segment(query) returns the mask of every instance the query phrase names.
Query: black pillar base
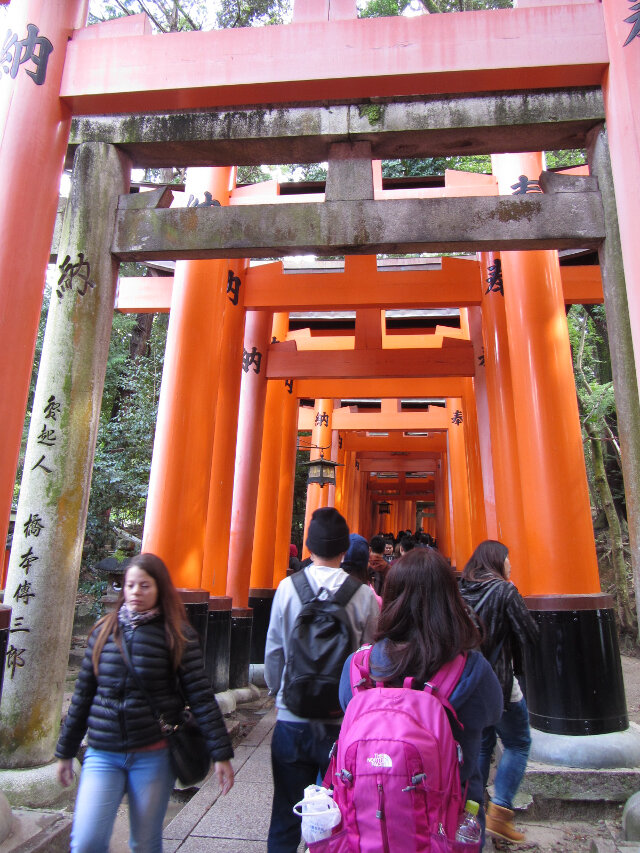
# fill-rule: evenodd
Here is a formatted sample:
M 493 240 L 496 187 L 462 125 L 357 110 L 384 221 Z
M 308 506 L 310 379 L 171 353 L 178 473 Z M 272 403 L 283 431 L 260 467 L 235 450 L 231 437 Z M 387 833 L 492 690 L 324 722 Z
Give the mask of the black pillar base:
M 2 690 L 5 667 L 6 653 L 8 648 L 11 614 L 11 607 L 0 603 L 0 699 L 2 694 Z
M 254 664 L 263 664 L 264 660 L 266 639 L 269 623 L 275 589 L 260 589 L 250 588 L 249 593 L 249 605 L 253 610 L 253 619 L 251 641 L 250 662 Z
M 209 681 L 215 693 L 221 693 L 229 689 L 230 650 L 231 640 L 231 615 L 232 601 L 231 597 L 222 596 L 209 598 L 208 615 L 207 642 L 205 652 L 205 667 Z
M 209 595 L 209 591 L 198 589 L 193 590 L 180 588 L 178 591 L 185 607 L 190 624 L 198 634 L 201 648 L 204 654 L 206 648 Z
M 247 687 L 249 683 L 249 672 L 253 613 L 251 608 L 233 608 L 231 618 L 231 639 L 229 673 L 229 689 Z
M 532 726 L 541 731 L 561 735 L 596 735 L 623 731 L 629 726 L 612 596 L 596 594 L 592 595 L 568 595 L 530 596 L 525 599 L 528 607 L 540 630 L 540 641 L 535 647 L 527 649 L 525 661 L 527 702 Z

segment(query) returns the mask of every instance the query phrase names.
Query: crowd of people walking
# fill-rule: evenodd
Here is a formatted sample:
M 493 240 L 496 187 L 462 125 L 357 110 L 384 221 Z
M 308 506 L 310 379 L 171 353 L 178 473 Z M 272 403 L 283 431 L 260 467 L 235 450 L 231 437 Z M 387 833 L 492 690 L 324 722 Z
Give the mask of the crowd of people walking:
M 340 820 L 324 840 L 311 843 L 312 853 L 347 853 L 351 851 L 481 851 L 485 831 L 517 843 L 525 838 L 513 824 L 513 800 L 525 773 L 531 741 L 527 707 L 520 680 L 523 651 L 537 640 L 537 627 L 511 579 L 507 546 L 493 539 L 480 543 L 461 573 L 456 574 L 428 534 L 401 531 L 397 537 L 381 534 L 368 540 L 349 530 L 346 520 L 332 507 L 314 511 L 305 537 L 309 557 L 301 563 L 295 546 L 291 547 L 289 573 L 275 591 L 266 641 L 264 675 L 278 712 L 271 746 L 274 790 L 268 841 L 268 853 L 296 853 L 302 828 L 294 808 L 312 787 L 323 783 L 340 809 Z M 153 554 L 142 554 L 129 561 L 117 607 L 94 626 L 56 750 L 59 783 L 67 787 L 74 781 L 73 761 L 86 734 L 88 742 L 78 789 L 71 840 L 71 853 L 107 853 L 117 810 L 126 792 L 129 804 L 131 849 L 140 853 L 162 853 L 162 822 L 181 766 L 176 757 L 176 733 L 195 717 L 203 752 L 209 755 L 223 794 L 233 786 L 232 749 L 223 719 L 206 676 L 199 642 L 164 563 Z M 499 738 L 503 749 L 485 816 L 484 804 L 493 753 Z

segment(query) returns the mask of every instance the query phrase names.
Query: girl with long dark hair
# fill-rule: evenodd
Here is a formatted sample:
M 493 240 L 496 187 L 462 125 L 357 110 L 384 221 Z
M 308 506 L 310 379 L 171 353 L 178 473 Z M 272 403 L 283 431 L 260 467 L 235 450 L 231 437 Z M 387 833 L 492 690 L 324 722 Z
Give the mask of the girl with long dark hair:
M 463 729 L 453 723 L 455 738 L 462 748 L 463 758 L 460 775 L 462 784 L 468 783 L 467 797 L 482 805 L 483 787 L 478 765 L 478 759 L 482 730 L 500 719 L 502 695 L 499 683 L 487 661 L 477 649 L 482 638 L 461 597 L 453 570 L 439 552 L 433 549 L 415 548 L 394 562 L 387 575 L 377 632 L 370 659 L 372 679 L 399 688 L 407 676 L 422 682 L 429 681 L 441 667 L 463 652 L 468 653 L 462 676 L 449 698 Z M 350 674 L 351 656 L 345 664 L 340 685 L 340 700 L 344 710 L 352 697 Z
M 65 788 L 73 782 L 72 761 L 88 728 L 88 748 L 84 759 L 75 808 L 71 840 L 71 853 L 107 853 L 117 810 L 126 790 L 128 795 L 131 849 L 141 853 L 162 853 L 162 824 L 176 777 L 170 765 L 168 744 L 150 705 L 128 668 L 122 649 L 125 644 L 134 670 L 162 717 L 171 724 L 177 722 L 186 700 L 201 727 L 214 763 L 214 770 L 224 794 L 233 786 L 232 749 L 220 710 L 205 674 L 197 635 L 188 624 L 185 609 L 162 559 L 146 552 L 129 561 L 115 611 L 102 618 L 92 629 L 69 710 L 57 745 L 58 779 Z
M 497 676 L 503 692 L 503 713 L 498 723 L 487 727 L 483 733 L 480 755 L 480 767 L 485 787 L 488 780 L 491 758 L 499 735 L 503 748 L 503 754 L 497 769 L 494 784 L 494 794 L 488 808 L 486 826 L 491 834 L 516 842 L 524 840 L 524 835 L 513 826 L 513 800 L 525 773 L 531 742 L 528 709 L 513 668 L 520 670 L 521 653 L 526 644 L 536 642 L 538 635 L 538 629 L 516 587 L 509 581 L 511 569 L 507 547 L 497 540 L 487 540 L 478 545 L 464 569 L 461 590 L 463 597 L 476 612 L 484 628 L 485 633 L 482 650 Z

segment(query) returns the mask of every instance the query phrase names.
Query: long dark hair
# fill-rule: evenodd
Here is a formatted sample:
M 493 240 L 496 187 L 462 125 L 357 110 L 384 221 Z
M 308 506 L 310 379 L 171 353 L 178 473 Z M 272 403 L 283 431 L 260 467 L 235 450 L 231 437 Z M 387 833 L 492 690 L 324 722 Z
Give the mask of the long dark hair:
M 118 619 L 118 613 L 124 601 L 124 590 L 127 574 L 131 568 L 137 567 L 153 578 L 157 586 L 158 594 L 157 604 L 164 618 L 165 634 L 173 668 L 177 670 L 180 664 L 187 638 L 184 631 L 187 620 L 186 611 L 165 564 L 159 556 L 149 553 L 143 553 L 131 558 L 124 575 L 122 588 L 116 601 L 115 610 L 100 619 L 92 629 L 91 634 L 96 633 L 92 656 L 93 669 L 97 677 L 100 655 L 110 634 L 120 648 L 121 640 Z
M 393 563 L 386 578 L 376 640 L 387 639 L 387 652 L 392 670 L 386 680 L 393 680 L 403 676 L 412 676 L 425 682 L 459 653 L 479 646 L 481 639 L 480 632 L 470 617 L 459 591 L 454 572 L 439 552 L 433 549 L 415 548 Z
M 466 565 L 463 572 L 463 579 L 473 581 L 487 581 L 496 578 L 506 581 L 505 572 L 505 561 L 509 552 L 507 547 L 502 543 L 496 540 L 485 540 L 477 546 Z

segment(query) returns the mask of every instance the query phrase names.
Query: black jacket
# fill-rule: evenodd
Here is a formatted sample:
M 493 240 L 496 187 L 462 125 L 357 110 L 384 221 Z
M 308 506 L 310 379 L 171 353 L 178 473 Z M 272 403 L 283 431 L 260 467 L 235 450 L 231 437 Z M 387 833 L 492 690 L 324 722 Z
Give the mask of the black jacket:
M 486 658 L 491 662 L 502 688 L 505 705 L 510 701 L 514 672 L 522 673 L 521 654 L 527 644 L 536 642 L 539 634 L 538 628 L 529 612 L 523 599 L 514 584 L 497 578 L 485 581 L 474 581 L 462 580 L 460 587 L 464 600 L 475 610 L 480 602 L 477 612 L 485 631 L 485 637 L 481 649 Z M 503 638 L 505 638 L 494 663 L 495 651 Z
M 89 746 L 107 751 L 128 752 L 157 742 L 163 738 L 149 704 L 137 686 L 112 635 L 108 639 L 101 653 L 97 679 L 94 673 L 91 658 L 95 637 L 91 634 L 67 717 L 64 722 L 55 753 L 56 757 L 69 759 L 75 756 L 87 729 Z M 127 643 L 134 668 L 158 709 L 170 723 L 176 722 L 184 703 L 178 691 L 165 638 L 164 620 L 160 617 L 144 624 L 123 631 L 122 638 Z M 231 759 L 233 752 L 223 719 L 203 667 L 201 651 L 195 631 L 187 628 L 188 640 L 178 672 L 182 691 L 200 726 L 214 761 Z

